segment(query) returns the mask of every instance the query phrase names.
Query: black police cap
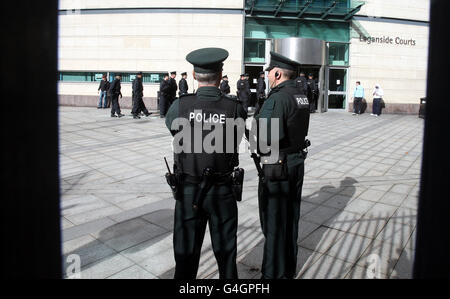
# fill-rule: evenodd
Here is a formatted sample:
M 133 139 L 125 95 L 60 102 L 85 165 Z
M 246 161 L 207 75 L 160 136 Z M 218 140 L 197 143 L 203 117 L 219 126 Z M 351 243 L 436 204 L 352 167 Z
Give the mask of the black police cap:
M 269 67 L 265 69 L 267 70 L 265 71 L 269 71 L 276 67 L 283 69 L 292 70 L 296 70 L 297 68 L 300 64 L 299 63 L 288 58 L 282 55 L 272 51 L 271 50 L 270 55 L 271 55 Z
M 142 71 L 141 71 L 136 74 L 138 75 L 143 75 Z
M 171 75 L 176 75 L 176 71 L 172 71 L 174 72 L 170 72 Z
M 187 74 L 188 73 L 185 72 L 181 73 L 182 76 L 187 75 Z
M 221 78 L 223 79 L 224 78 L 228 78 L 227 75 L 225 75 Z
M 266 72 L 262 71 L 258 74 L 261 75 L 266 74 L 264 73 Z
M 224 49 L 220 48 L 201 48 L 191 52 L 186 56 L 186 60 L 191 63 L 194 67 L 194 71 L 197 73 L 216 73 L 222 71 L 223 62 L 229 55 L 228 51 Z

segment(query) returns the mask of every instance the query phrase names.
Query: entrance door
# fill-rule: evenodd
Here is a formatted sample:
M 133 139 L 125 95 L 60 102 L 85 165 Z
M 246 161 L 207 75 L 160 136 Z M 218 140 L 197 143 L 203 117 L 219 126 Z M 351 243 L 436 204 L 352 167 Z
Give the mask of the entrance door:
M 249 107 L 255 107 L 256 103 L 256 92 L 257 80 L 259 77 L 260 72 L 263 71 L 263 65 L 245 65 L 245 71 L 249 76 L 249 82 L 251 93 L 251 95 L 249 101 Z
M 333 109 L 346 109 L 346 94 L 347 88 L 346 84 L 347 74 L 347 68 L 329 68 L 328 71 L 327 90 L 328 88 L 327 96 L 328 94 L 328 108 Z

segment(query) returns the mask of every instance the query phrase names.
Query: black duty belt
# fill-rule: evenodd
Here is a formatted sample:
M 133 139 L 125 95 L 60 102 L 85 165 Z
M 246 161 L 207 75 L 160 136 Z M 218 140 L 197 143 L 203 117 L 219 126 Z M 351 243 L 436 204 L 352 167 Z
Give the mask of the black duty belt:
M 213 183 L 213 185 L 231 183 L 232 181 L 232 176 L 231 178 L 232 171 L 225 173 L 217 173 L 211 174 L 210 179 Z M 203 176 L 193 176 L 186 174 L 182 174 L 182 181 L 193 184 L 200 184 L 203 180 Z

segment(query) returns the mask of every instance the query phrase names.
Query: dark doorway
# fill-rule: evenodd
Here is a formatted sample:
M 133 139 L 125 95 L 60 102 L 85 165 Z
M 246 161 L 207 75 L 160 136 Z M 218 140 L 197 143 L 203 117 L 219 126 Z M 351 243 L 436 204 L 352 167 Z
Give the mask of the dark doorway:
M 245 71 L 249 76 L 249 80 L 251 92 L 251 94 L 249 106 L 251 107 L 255 107 L 256 101 L 256 86 L 257 80 L 259 77 L 260 72 L 263 71 L 263 66 L 247 65 L 245 67 Z

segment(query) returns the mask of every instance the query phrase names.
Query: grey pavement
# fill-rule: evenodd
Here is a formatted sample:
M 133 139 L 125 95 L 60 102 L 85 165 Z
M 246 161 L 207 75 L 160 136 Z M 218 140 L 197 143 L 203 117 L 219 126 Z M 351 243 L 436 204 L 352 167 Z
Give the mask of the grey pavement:
M 311 114 L 309 138 L 312 144 L 305 166 L 305 177 L 302 198 L 298 245 L 298 278 L 410 278 L 412 270 L 422 147 L 423 120 L 414 115 L 383 115 L 378 118 L 366 114 L 355 116 L 345 112 L 330 111 L 323 114 Z M 65 268 L 70 266 L 69 254 L 79 254 L 81 261 L 81 278 L 172 278 L 175 265 L 172 244 L 172 229 L 175 203 L 164 177 L 166 170 L 163 157 L 172 162 L 171 138 L 162 119 L 153 116 L 136 120 L 131 118 L 129 110 L 123 109 L 126 116 L 120 119 L 109 117 L 109 111 L 92 108 L 60 107 L 60 153 L 61 203 Z M 248 153 L 243 152 L 240 156 L 241 165 L 246 171 L 243 200 L 239 203 L 238 252 L 238 269 L 240 278 L 259 278 L 262 259 L 263 241 L 257 209 L 257 173 Z M 198 278 L 218 278 L 217 267 L 207 230 L 203 246 Z

